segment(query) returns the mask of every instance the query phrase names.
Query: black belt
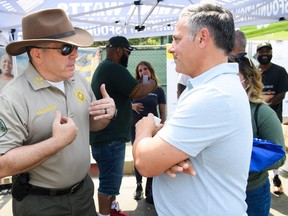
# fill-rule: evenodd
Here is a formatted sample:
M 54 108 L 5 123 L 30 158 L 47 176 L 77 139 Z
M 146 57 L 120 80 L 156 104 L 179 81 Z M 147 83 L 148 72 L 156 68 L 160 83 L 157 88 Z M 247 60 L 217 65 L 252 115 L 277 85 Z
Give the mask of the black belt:
M 67 194 L 71 194 L 75 193 L 78 189 L 80 189 L 83 184 L 84 180 L 84 178 L 82 181 L 75 184 L 70 187 L 61 189 L 53 189 L 40 187 L 32 185 L 31 184 L 28 190 L 28 194 L 37 195 L 55 196 L 58 196 Z

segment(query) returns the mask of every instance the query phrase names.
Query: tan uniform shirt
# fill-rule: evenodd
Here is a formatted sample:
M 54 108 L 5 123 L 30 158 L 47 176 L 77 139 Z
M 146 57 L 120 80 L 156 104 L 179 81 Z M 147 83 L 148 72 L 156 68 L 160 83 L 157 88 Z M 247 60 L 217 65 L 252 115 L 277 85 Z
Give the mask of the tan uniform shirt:
M 64 81 L 65 90 L 65 94 L 61 91 L 44 80 L 42 76 L 35 70 L 33 66 L 29 63 L 28 67 L 23 74 L 11 81 L 8 88 L 4 88 L 0 93 L 0 154 L 5 153 L 12 148 L 24 145 L 30 145 L 44 140 L 52 136 L 52 124 L 55 117 L 55 113 L 58 109 L 62 115 L 71 117 L 78 128 L 78 132 L 77 137 L 72 144 L 69 145 L 59 152 L 53 155 L 46 161 L 36 168 L 30 171 L 30 183 L 34 185 L 51 188 L 62 188 L 70 186 L 82 180 L 88 172 L 90 165 L 89 136 L 89 115 L 88 108 L 91 101 L 96 100 L 90 86 L 86 80 L 77 72 L 73 78 Z

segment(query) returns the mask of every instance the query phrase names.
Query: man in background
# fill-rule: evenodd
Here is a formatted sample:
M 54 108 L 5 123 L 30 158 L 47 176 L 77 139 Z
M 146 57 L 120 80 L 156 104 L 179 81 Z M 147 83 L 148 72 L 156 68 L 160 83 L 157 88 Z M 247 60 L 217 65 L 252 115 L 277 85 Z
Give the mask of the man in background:
M 122 36 L 117 36 L 110 38 L 106 46 L 106 59 L 99 64 L 93 76 L 91 85 L 96 97 L 102 98 L 101 93 L 98 88 L 104 83 L 109 94 L 115 101 L 117 112 L 117 116 L 114 117 L 106 128 L 97 132 L 91 132 L 90 142 L 92 147 L 92 154 L 98 165 L 99 169 L 99 185 L 98 192 L 99 216 L 106 216 L 127 215 L 119 209 L 119 205 L 116 201 L 116 197 L 119 193 L 123 174 L 125 156 L 126 142 L 130 142 L 130 129 L 132 122 L 132 110 L 131 99 L 137 98 L 141 98 L 147 95 L 157 87 L 157 84 L 155 80 L 151 79 L 143 83 L 141 78 L 139 83 L 130 73 L 127 69 L 128 61 L 130 55 L 133 49 L 126 38 Z
M 265 102 L 275 111 L 280 121 L 282 122 L 282 110 L 283 102 L 285 95 L 288 90 L 288 77 L 287 72 L 285 68 L 271 62 L 272 57 L 272 45 L 267 42 L 262 42 L 257 47 L 257 59 L 259 63 L 259 68 L 262 78 L 263 86 L 264 84 L 263 94 Z M 273 192 L 278 195 L 283 193 L 282 183 L 279 177 L 279 169 L 273 170 L 274 174 L 273 182 L 274 186 Z
M 236 30 L 235 33 L 235 40 L 234 47 L 230 55 L 234 56 L 236 55 L 240 55 L 245 53 L 246 55 L 245 49 L 246 51 L 247 40 L 245 34 L 241 31 L 240 30 Z

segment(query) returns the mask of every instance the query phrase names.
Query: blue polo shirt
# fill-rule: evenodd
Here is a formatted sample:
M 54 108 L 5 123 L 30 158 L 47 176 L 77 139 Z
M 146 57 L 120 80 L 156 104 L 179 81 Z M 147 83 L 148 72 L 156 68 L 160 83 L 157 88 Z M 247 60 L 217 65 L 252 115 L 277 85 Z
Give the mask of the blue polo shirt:
M 252 145 L 252 131 L 250 109 L 249 103 L 247 95 L 240 82 L 238 74 L 238 65 L 234 63 L 226 63 L 217 66 L 194 78 L 189 79 L 187 83 L 187 88 L 180 97 L 175 112 L 158 133 L 161 138 L 178 149 L 190 155 L 189 158 L 196 170 L 197 176 L 188 175 L 184 173 L 178 173 L 176 178 L 172 178 L 165 174 L 163 174 L 153 179 L 153 196 L 158 216 L 177 215 L 181 216 L 193 214 L 194 216 L 213 215 L 217 215 L 221 216 L 226 215 L 241 216 L 246 215 L 245 191 L 246 189 Z

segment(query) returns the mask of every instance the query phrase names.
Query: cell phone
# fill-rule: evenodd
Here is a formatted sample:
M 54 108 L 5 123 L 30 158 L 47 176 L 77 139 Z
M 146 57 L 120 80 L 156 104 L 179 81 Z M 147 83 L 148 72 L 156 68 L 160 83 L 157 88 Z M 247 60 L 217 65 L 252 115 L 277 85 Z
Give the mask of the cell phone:
M 143 75 L 143 83 L 147 83 L 148 81 L 148 75 Z

